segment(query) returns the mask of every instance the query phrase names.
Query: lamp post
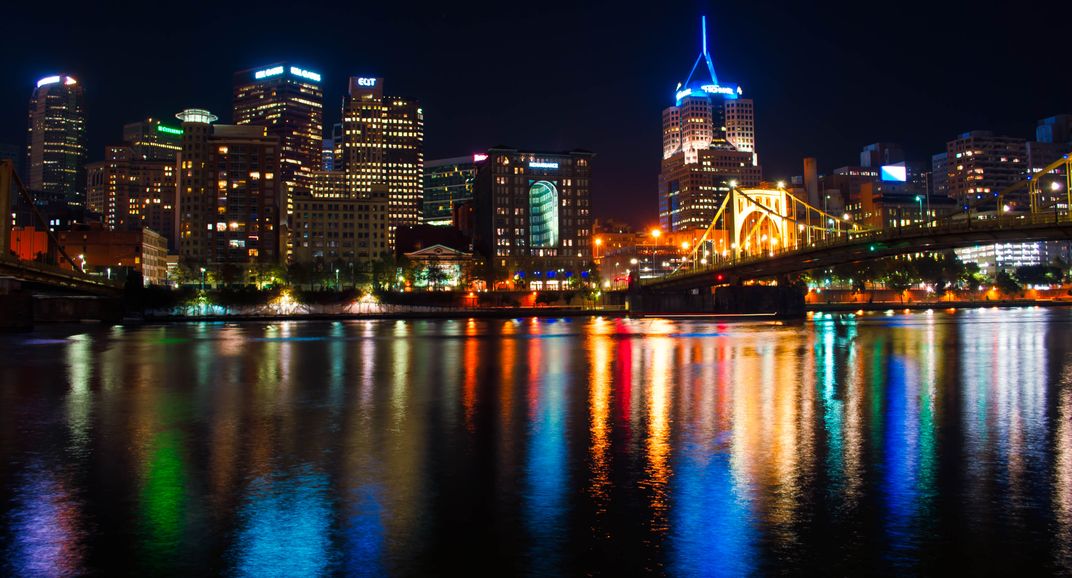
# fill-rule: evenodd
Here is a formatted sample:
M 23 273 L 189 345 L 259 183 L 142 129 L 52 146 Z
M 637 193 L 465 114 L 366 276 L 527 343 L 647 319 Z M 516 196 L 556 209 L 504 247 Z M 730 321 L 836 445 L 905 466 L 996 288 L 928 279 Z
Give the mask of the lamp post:
M 200 268 L 201 278 L 201 290 L 204 291 L 205 289 L 205 280 L 206 270 L 205 266 Z
M 657 276 L 656 262 L 658 242 L 663 232 L 658 228 L 653 228 L 650 233 L 653 240 L 650 258 L 650 265 L 653 277 Z
M 924 217 L 923 208 L 923 197 L 920 195 L 915 195 L 915 199 L 919 204 L 920 217 L 920 221 L 921 225 L 925 221 Z
M 339 275 L 340 271 L 337 267 L 335 270 L 336 284 L 336 291 L 340 291 L 339 279 Z

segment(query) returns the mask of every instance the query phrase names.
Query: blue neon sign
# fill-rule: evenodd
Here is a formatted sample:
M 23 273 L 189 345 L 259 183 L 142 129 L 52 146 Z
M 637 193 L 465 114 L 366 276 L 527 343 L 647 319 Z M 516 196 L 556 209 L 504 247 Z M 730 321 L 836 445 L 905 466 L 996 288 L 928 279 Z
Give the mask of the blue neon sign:
M 254 74 L 255 79 L 260 79 L 281 74 L 285 71 L 283 66 L 276 66 L 274 67 L 257 71 Z

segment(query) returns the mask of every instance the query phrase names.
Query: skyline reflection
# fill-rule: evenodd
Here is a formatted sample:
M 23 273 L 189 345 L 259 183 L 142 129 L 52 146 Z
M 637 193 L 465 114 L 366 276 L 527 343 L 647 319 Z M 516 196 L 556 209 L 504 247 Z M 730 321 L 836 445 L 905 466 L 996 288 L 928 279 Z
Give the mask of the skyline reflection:
M 730 575 L 805 569 L 834 574 L 935 571 L 954 563 L 975 574 L 1017 570 L 1072 571 L 1072 311 L 1020 309 L 938 314 L 820 316 L 803 324 L 723 324 L 689 321 L 606 319 L 299 322 L 151 326 L 2 339 L 17 361 L 0 369 L 0 420 L 6 432 L 0 445 L 0 534 L 5 574 L 77 575 L 184 568 L 252 575 L 272 569 L 294 575 L 337 573 L 368 575 L 487 571 L 562 574 L 617 572 Z M 135 556 L 117 563 L 127 543 Z

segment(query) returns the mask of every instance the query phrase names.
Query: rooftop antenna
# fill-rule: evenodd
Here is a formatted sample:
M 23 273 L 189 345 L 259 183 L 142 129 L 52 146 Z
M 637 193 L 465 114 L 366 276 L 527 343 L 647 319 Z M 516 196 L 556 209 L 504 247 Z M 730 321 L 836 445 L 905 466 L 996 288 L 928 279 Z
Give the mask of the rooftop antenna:
M 701 37 L 702 39 L 701 52 L 698 56 L 691 70 L 687 79 L 682 85 L 688 86 L 698 65 L 700 64 L 701 60 L 705 60 L 712 84 L 718 85 L 718 79 L 712 60 L 708 51 L 707 42 L 706 16 L 701 16 Z

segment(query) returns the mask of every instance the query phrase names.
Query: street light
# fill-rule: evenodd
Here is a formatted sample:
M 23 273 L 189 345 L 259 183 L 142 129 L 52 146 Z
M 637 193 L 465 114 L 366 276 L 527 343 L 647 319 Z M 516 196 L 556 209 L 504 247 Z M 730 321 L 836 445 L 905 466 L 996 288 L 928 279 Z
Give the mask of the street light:
M 336 288 L 337 292 L 340 289 L 339 284 L 339 275 L 340 271 L 337 267 L 335 270 L 336 284 Z
M 204 291 L 205 287 L 205 278 L 206 270 L 205 266 L 200 268 L 201 278 L 201 290 Z
M 925 221 L 923 214 L 923 197 L 920 195 L 916 195 L 915 200 L 919 203 L 920 217 L 920 222 L 921 224 Z

